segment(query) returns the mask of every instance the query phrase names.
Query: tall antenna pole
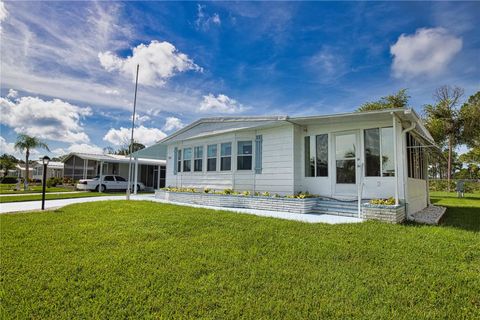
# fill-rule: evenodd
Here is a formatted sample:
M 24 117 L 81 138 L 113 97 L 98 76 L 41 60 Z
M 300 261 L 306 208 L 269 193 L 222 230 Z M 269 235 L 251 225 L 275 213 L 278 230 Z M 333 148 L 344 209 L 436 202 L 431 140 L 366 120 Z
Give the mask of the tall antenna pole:
M 134 139 L 134 128 L 135 124 L 136 106 L 137 92 L 138 84 L 139 64 L 137 64 L 136 75 L 135 90 L 133 108 L 132 120 L 131 135 L 129 150 L 129 160 L 128 181 L 126 197 L 126 200 L 130 200 L 131 188 L 131 182 L 132 162 L 132 158 Z

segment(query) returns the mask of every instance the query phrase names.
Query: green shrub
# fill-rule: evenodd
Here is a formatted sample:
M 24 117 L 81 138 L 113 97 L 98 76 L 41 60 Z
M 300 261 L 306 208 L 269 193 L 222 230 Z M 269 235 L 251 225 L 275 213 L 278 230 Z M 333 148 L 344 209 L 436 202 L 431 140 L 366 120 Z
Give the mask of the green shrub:
M 395 205 L 395 199 L 392 197 L 391 197 L 387 199 L 374 199 L 370 200 L 370 204 L 379 205 Z
M 432 191 L 440 191 L 447 192 L 448 190 L 448 181 L 443 179 L 441 180 L 429 180 L 429 190 Z M 475 193 L 480 192 L 480 181 L 470 180 L 465 180 L 464 187 L 464 191 L 467 193 Z M 450 183 L 450 191 L 455 191 L 456 187 L 456 181 L 459 181 L 457 180 L 451 180 Z
M 55 187 L 63 183 L 63 179 L 62 178 L 52 177 L 48 179 L 47 179 L 46 183 L 47 187 Z
M 250 196 L 251 194 L 251 192 L 249 191 L 246 191 L 242 192 L 242 195 L 246 196 Z
M 18 182 L 18 178 L 13 176 L 5 176 L 0 179 L 0 183 L 5 184 L 14 184 Z
M 211 189 L 207 188 L 204 188 L 203 192 L 206 193 L 210 193 Z
M 228 195 L 229 195 L 233 194 L 233 190 L 231 189 L 224 189 L 223 192 L 223 194 Z

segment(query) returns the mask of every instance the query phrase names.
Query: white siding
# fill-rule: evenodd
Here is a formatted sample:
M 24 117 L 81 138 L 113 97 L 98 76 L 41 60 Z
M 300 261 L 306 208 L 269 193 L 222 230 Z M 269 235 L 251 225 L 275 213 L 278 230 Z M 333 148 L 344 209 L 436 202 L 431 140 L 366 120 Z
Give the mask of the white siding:
M 287 124 L 278 127 L 224 134 L 200 139 L 194 139 L 168 145 L 167 167 L 166 186 L 191 187 L 199 189 L 208 188 L 218 190 L 230 188 L 239 191 L 251 191 L 284 194 L 290 194 L 294 193 L 293 182 L 294 173 L 293 164 L 293 125 Z M 174 175 L 174 148 L 194 147 L 200 145 L 204 147 L 203 172 L 179 172 Z M 206 172 L 207 144 L 218 144 L 218 151 L 220 155 L 220 144 L 225 142 L 232 142 L 232 171 L 225 172 L 219 171 L 220 161 L 217 162 L 217 172 Z M 237 141 L 251 140 L 253 148 L 252 170 L 246 171 L 236 171 Z M 254 174 L 255 140 L 255 135 L 263 135 L 262 174 Z
M 418 179 L 408 178 L 407 181 L 408 185 L 407 206 L 407 210 L 408 216 L 421 210 L 427 206 L 427 184 L 426 180 L 422 180 Z

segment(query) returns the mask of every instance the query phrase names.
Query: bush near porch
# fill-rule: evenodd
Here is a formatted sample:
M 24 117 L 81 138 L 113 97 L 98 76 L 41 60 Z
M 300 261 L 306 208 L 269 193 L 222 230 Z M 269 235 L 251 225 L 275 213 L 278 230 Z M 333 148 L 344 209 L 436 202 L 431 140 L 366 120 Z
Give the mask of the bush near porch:
M 464 200 L 434 194 L 434 201 L 449 208 L 441 226 L 394 225 L 371 221 L 365 223 L 340 225 L 311 224 L 233 213 L 146 202 L 109 201 L 74 205 L 54 211 L 0 216 L 0 243 L 2 287 L 2 318 L 210 318 L 233 319 L 281 318 L 286 319 L 313 318 L 404 318 L 480 318 L 480 196 L 469 195 Z

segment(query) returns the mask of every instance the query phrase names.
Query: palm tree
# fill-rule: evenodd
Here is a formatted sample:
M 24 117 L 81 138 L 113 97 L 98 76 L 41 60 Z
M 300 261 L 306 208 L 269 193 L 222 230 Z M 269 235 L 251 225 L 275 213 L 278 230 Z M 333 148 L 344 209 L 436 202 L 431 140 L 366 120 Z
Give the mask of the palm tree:
M 37 148 L 43 148 L 49 151 L 48 145 L 36 137 L 32 137 L 25 134 L 18 134 L 16 142 L 14 146 L 16 150 L 20 150 L 21 152 L 25 152 L 26 157 L 25 158 L 25 169 L 24 190 L 26 191 L 28 187 L 29 171 L 29 162 L 30 150 Z

